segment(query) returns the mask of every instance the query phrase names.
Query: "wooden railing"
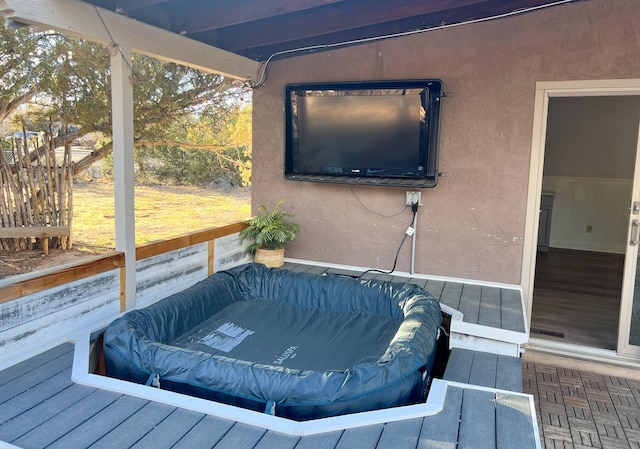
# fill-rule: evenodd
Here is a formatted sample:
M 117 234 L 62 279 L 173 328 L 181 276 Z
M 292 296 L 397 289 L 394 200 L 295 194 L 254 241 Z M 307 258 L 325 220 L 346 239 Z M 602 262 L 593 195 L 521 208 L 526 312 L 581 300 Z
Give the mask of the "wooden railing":
M 0 288 L 0 303 L 2 303 L 19 298 L 26 295 L 35 293 L 78 280 L 82 279 L 107 271 L 118 268 L 124 267 L 124 253 L 120 252 L 115 252 L 104 255 L 92 257 L 80 263 L 43 274 L 34 273 L 32 277 L 17 282 Z
M 0 303 L 8 302 L 26 295 L 35 293 L 111 270 L 125 267 L 125 261 L 124 252 L 114 252 L 108 254 L 89 258 L 76 264 L 42 274 L 35 273 L 27 279 L 22 278 L 15 283 L 0 287 Z M 214 241 L 218 238 L 237 233 L 246 227 L 245 222 L 236 222 L 221 227 L 211 228 L 175 237 L 170 239 L 153 242 L 138 246 L 136 250 L 136 260 L 142 260 L 172 251 L 205 242 L 209 242 L 209 273 L 213 273 Z

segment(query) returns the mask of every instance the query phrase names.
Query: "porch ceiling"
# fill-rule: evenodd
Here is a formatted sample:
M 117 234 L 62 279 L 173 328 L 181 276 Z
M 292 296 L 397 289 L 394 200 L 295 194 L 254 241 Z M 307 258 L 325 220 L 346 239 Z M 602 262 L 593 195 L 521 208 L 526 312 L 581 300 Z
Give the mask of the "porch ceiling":
M 485 18 L 541 6 L 565 3 L 572 0 L 557 1 L 543 0 L 393 0 L 254 0 L 83 0 L 87 3 L 107 9 L 143 22 L 258 61 L 263 61 L 275 53 L 312 46 L 325 45 L 431 28 L 441 25 L 450 24 Z

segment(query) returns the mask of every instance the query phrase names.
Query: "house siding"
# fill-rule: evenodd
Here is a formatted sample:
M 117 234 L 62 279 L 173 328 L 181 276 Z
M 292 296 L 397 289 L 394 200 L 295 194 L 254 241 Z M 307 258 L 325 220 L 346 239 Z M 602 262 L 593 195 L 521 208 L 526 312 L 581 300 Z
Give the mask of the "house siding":
M 536 81 L 639 78 L 640 74 L 640 2 L 633 0 L 591 0 L 557 6 L 504 19 L 477 23 L 271 62 L 266 85 L 254 91 L 253 210 L 262 204 L 272 205 L 284 197 L 285 207 L 295 214 L 302 227 L 298 240 L 288 249 L 288 256 L 320 261 L 391 269 L 397 248 L 411 219 L 411 211 L 403 211 L 406 188 L 335 185 L 288 181 L 283 178 L 284 129 L 283 100 L 286 83 L 345 80 L 442 78 L 448 95 L 442 102 L 439 169 L 443 174 L 435 188 L 424 190 L 418 218 L 415 269 L 419 273 L 507 283 L 519 283 L 521 274 Z M 411 245 L 405 244 L 398 261 L 398 270 L 409 271 Z

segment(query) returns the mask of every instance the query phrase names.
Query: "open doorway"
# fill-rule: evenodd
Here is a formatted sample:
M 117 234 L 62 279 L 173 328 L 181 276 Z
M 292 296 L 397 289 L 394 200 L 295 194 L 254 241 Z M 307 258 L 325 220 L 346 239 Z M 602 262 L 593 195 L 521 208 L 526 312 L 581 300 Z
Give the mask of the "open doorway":
M 640 96 L 585 96 L 549 97 L 545 138 L 537 248 L 531 317 L 531 337 L 601 349 L 616 350 L 618 344 L 623 278 L 629 226 L 629 211 L 633 195 L 638 128 L 640 121 Z

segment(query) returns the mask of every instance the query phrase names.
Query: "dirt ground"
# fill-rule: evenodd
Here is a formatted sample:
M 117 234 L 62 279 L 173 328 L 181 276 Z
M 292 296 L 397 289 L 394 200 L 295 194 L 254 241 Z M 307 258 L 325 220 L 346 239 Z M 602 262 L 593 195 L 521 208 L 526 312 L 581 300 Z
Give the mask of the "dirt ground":
M 51 249 L 46 257 L 41 250 L 34 250 L 17 252 L 0 250 L 0 279 L 2 279 L 51 267 L 54 267 L 79 261 L 96 255 L 91 253 L 74 249 L 69 250 Z

